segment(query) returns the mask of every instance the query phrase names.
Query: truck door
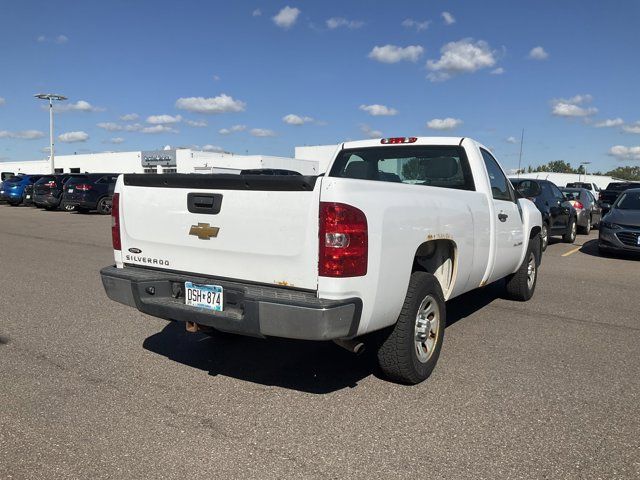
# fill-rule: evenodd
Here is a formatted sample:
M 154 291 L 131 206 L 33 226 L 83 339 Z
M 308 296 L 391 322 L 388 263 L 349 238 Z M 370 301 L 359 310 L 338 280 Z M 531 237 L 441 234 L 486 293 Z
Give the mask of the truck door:
M 493 266 L 487 282 L 494 281 L 513 273 L 518 266 L 522 252 L 524 239 L 522 218 L 516 202 L 515 193 L 510 183 L 494 157 L 489 152 L 480 148 L 489 178 L 493 200 L 493 212 L 494 218 L 492 222 L 494 229 L 495 247 L 493 251 Z

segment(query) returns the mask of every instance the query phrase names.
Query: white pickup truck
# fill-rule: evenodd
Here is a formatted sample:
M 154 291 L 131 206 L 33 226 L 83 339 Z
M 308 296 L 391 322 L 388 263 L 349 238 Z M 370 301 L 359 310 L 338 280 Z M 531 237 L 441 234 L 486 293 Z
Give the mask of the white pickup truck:
M 506 279 L 506 295 L 516 300 L 528 300 L 534 292 L 541 252 L 541 214 L 528 199 L 519 198 L 491 152 L 470 138 L 402 137 L 343 143 L 325 176 L 200 175 L 178 174 L 157 175 L 125 174 L 118 179 L 113 200 L 113 244 L 116 264 L 100 271 L 108 297 L 156 317 L 185 322 L 188 330 L 222 331 L 261 337 L 269 336 L 313 340 L 331 340 L 356 352 L 369 339 L 375 346 L 380 367 L 391 380 L 415 384 L 427 378 L 438 360 L 446 324 L 445 301 L 500 279 Z

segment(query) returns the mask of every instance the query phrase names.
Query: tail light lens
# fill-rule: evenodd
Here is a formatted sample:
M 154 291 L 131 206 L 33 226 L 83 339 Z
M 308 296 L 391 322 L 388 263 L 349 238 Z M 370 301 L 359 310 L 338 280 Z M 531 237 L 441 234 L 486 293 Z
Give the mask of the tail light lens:
M 584 209 L 584 205 L 579 201 L 575 201 L 573 206 L 574 206 L 575 209 Z
M 46 183 L 45 182 L 45 186 L 51 188 L 55 188 L 56 186 L 56 182 L 54 181 L 50 181 Z
M 111 213 L 112 221 L 112 244 L 114 250 L 121 250 L 120 218 L 119 211 L 119 193 L 114 193 L 112 200 L 112 209 Z
M 79 184 L 74 187 L 77 191 L 88 191 L 92 189 L 92 186 L 88 184 Z
M 320 202 L 319 246 L 319 275 L 326 277 L 353 277 L 366 275 L 368 262 L 368 230 L 366 216 L 362 211 L 352 206 L 340 203 Z

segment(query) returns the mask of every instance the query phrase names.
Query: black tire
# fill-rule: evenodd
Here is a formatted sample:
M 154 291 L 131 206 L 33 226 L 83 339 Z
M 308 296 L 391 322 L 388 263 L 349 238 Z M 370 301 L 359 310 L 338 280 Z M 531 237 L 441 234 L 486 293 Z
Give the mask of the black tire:
M 508 299 L 519 301 L 527 301 L 531 299 L 534 293 L 537 282 L 538 272 L 541 256 L 541 239 L 539 233 L 529 241 L 529 246 L 527 252 L 523 261 L 517 272 L 511 275 L 506 278 L 506 295 Z
M 438 359 L 443 342 L 446 323 L 446 307 L 444 297 L 438 280 L 431 274 L 424 272 L 414 272 L 411 276 L 406 296 L 402 309 L 395 326 L 388 330 L 377 352 L 378 362 L 382 371 L 390 380 L 406 384 L 417 384 L 428 378 L 434 369 Z M 434 309 L 435 313 L 419 321 L 429 320 L 424 331 L 424 343 L 418 344 L 417 331 L 419 327 L 418 313 L 420 308 L 426 300 L 428 307 Z M 433 341 L 431 350 L 422 347 L 430 341 Z M 432 328 L 434 319 L 437 326 Z M 419 349 L 423 358 L 419 358 Z
M 564 234 L 562 238 L 563 242 L 568 243 L 574 243 L 576 238 L 577 232 L 577 228 L 576 219 L 571 217 L 567 232 Z
M 107 197 L 104 197 L 99 200 L 97 204 L 97 212 L 102 215 L 109 215 L 111 214 L 112 206 L 112 199 Z
M 541 239 L 541 250 L 542 252 L 546 251 L 546 250 L 548 246 L 549 234 L 549 229 L 547 224 L 543 222 L 542 226 Z
M 592 222 L 591 217 L 588 217 L 587 221 L 587 225 L 584 227 L 580 227 L 580 233 L 583 234 L 588 235 L 590 232 L 592 228 Z

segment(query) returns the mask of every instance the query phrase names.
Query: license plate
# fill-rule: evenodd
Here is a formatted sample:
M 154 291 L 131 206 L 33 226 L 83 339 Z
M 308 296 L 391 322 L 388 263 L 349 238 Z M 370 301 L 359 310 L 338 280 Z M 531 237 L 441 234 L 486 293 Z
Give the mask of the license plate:
M 185 304 L 191 306 L 197 307 L 214 311 L 223 311 L 223 287 L 216 285 L 202 285 L 194 284 L 191 282 L 185 282 Z
M 26 195 L 26 199 L 31 199 L 31 195 Z
M 73 193 L 73 189 L 69 188 L 71 189 L 68 189 L 68 193 Z

